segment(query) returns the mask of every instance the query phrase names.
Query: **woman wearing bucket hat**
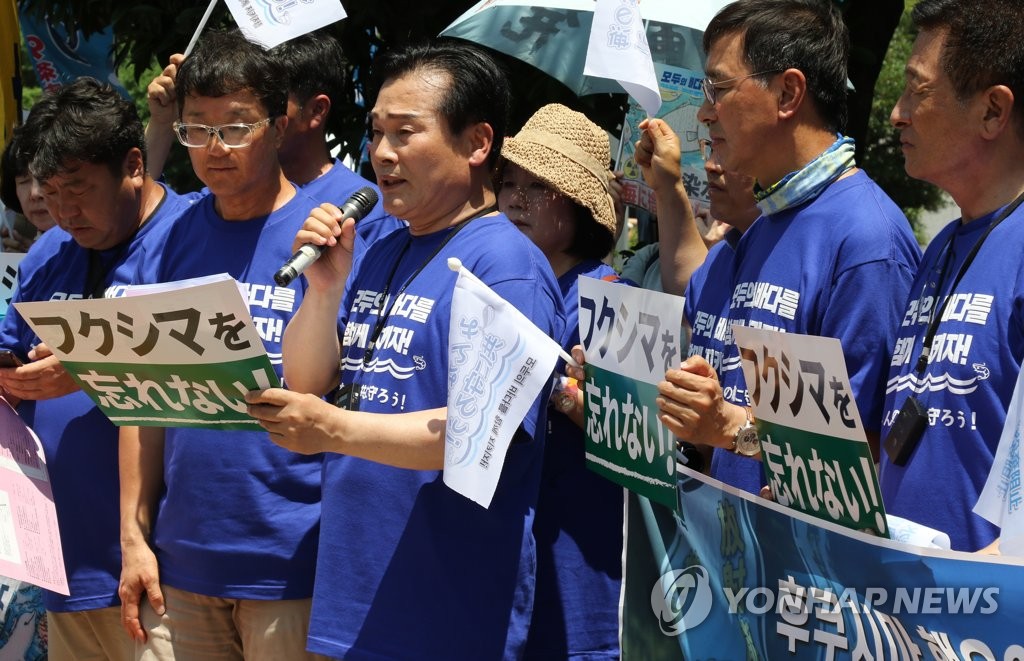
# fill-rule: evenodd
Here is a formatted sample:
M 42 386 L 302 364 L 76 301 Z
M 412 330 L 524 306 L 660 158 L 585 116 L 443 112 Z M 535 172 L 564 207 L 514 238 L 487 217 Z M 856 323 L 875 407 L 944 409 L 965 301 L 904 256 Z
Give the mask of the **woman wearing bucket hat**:
M 618 603 L 621 575 L 623 489 L 585 468 L 581 400 L 572 384 L 554 395 L 549 413 L 543 472 L 533 531 L 538 545 L 535 601 L 525 658 L 564 658 L 585 655 L 589 658 L 618 658 Z M 617 280 L 614 270 L 600 261 L 613 247 L 617 220 L 608 184 L 613 176 L 608 168 L 610 152 L 607 134 L 583 115 L 556 103 L 539 108 L 516 136 L 506 139 L 502 150 L 503 162 L 498 207 L 547 257 L 558 280 L 566 308 L 565 336 L 556 339 L 566 350 L 579 343 L 577 281 L 580 276 Z

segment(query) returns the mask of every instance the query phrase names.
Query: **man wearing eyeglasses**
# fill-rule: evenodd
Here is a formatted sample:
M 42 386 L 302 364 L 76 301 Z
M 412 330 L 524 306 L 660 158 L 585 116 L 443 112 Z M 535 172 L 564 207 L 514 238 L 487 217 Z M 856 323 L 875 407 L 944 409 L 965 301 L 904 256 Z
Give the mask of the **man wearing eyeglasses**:
M 123 626 L 136 641 L 136 651 L 141 659 L 309 659 L 305 651 L 319 527 L 321 457 L 296 455 L 269 443 L 265 433 L 177 428 L 123 430 L 121 448 L 123 574 L 121 584 Z M 178 220 L 161 249 L 145 259 L 137 277 L 140 282 L 164 282 L 227 271 L 244 286 L 252 318 L 274 364 L 280 369 L 282 333 L 306 291 L 302 278 L 286 288 L 275 285 L 273 274 L 290 255 L 292 240 L 315 202 L 286 180 L 277 157 L 287 124 L 287 85 L 282 67 L 262 49 L 234 31 L 205 35 L 177 74 L 179 121 L 174 124 L 175 137 L 188 149 L 194 170 L 211 192 Z
M 700 268 L 692 279 L 720 289 L 718 296 L 702 296 L 690 317 L 703 316 L 702 328 L 716 333 L 704 339 L 696 329 L 690 357 L 677 369 L 669 370 L 661 387 L 668 426 L 681 439 L 713 446 L 712 476 L 757 494 L 763 483 L 761 466 L 749 458 L 760 455 L 745 383 L 731 328 L 733 324 L 839 338 L 864 426 L 877 451 L 886 369 L 905 299 L 920 253 L 904 215 L 854 162 L 852 140 L 839 134 L 846 121 L 848 34 L 838 9 L 824 0 L 737 1 L 720 10 L 704 34 L 707 78 L 703 85 L 705 100 L 697 117 L 709 127 L 714 156 L 725 170 L 753 176 L 760 216 L 737 243 L 731 274 L 718 274 L 712 282 Z M 698 353 L 720 341 L 726 349 L 718 372 Z

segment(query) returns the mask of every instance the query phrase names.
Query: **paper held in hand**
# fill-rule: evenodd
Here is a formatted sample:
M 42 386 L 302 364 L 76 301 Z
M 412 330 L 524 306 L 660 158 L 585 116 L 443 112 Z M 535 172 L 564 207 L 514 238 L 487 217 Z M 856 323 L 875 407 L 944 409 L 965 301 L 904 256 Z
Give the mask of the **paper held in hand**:
M 16 303 L 17 310 L 87 394 L 115 425 L 199 427 L 258 430 L 260 426 L 248 416 L 243 394 L 251 390 L 277 387 L 279 382 L 237 283 L 225 274 L 210 277 L 142 287 L 119 298 Z

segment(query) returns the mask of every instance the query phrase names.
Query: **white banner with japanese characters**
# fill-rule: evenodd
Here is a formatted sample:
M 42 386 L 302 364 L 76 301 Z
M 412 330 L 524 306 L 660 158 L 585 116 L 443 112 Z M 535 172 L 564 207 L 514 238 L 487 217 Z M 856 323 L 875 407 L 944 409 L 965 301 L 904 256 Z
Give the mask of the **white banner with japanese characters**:
M 586 443 L 586 459 L 588 467 L 606 478 L 669 507 L 676 507 L 675 438 L 658 419 L 657 386 L 668 369 L 679 365 L 683 354 L 682 329 L 684 298 L 581 276 L 579 280 L 579 330 L 586 357 L 586 381 L 583 385 Z
M 248 416 L 244 395 L 248 391 L 277 386 L 279 382 L 236 282 L 224 274 L 196 286 L 186 282 L 159 285 L 168 291 L 116 298 L 17 303 L 15 307 L 81 387 L 116 425 L 207 427 L 227 429 L 259 429 L 258 424 Z
M 224 0 L 240 30 L 247 39 L 260 44 L 268 49 L 298 36 L 302 35 L 343 19 L 347 15 L 339 0 Z
M 874 464 L 847 373 L 840 342 L 836 339 L 757 329 L 733 325 L 734 336 L 742 359 L 744 374 L 762 445 L 762 460 L 768 483 L 779 503 L 838 524 L 889 536 Z
M 559 353 L 559 345 L 534 325 L 529 319 L 458 263 L 455 258 L 448 265 L 459 272 L 452 299 L 449 336 L 448 401 L 445 454 L 443 480 L 452 489 L 485 507 L 490 506 L 512 437 L 534 402 L 550 381 Z

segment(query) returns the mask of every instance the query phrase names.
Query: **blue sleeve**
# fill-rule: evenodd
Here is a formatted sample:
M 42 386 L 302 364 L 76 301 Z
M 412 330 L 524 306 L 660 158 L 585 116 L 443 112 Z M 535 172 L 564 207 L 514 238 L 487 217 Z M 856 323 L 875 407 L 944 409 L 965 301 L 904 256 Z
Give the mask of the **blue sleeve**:
M 909 265 L 892 260 L 880 260 L 859 265 L 840 274 L 835 281 L 830 297 L 832 302 L 822 319 L 821 335 L 839 338 L 842 345 L 850 381 L 865 430 L 876 432 L 880 430 L 889 364 L 914 275 Z M 887 283 L 886 291 L 879 292 L 877 285 L 881 282 Z

